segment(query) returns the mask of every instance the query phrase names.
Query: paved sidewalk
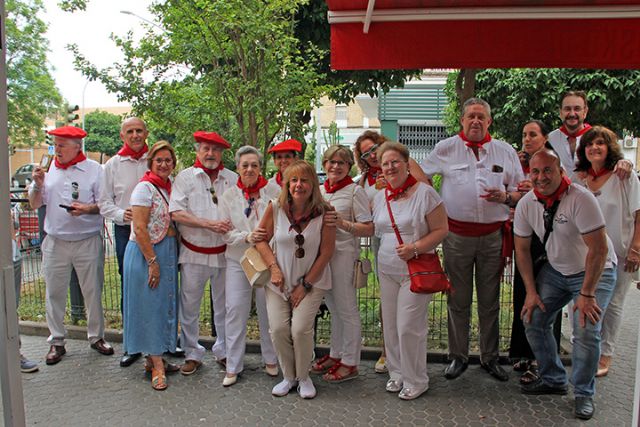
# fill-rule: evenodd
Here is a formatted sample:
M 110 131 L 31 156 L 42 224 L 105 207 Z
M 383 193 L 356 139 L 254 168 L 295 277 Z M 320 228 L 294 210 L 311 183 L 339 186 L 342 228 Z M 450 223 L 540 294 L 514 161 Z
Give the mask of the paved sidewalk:
M 141 361 L 128 368 L 120 368 L 118 364 L 121 347 L 116 344 L 116 356 L 105 357 L 90 349 L 86 340 L 70 340 L 67 345 L 67 354 L 57 366 L 45 366 L 43 357 L 48 349 L 44 337 L 23 336 L 23 353 L 40 363 L 40 372 L 23 375 L 27 425 L 96 426 L 201 426 L 356 426 L 360 425 L 385 426 L 411 425 L 462 426 L 523 426 L 582 425 L 573 416 L 573 396 L 523 396 L 519 391 L 516 374 L 512 374 L 508 383 L 495 381 L 477 365 L 473 365 L 458 379 L 449 382 L 443 376 L 444 364 L 429 364 L 431 380 L 430 390 L 415 401 L 405 402 L 384 390 L 387 376 L 374 373 L 372 361 L 362 362 L 360 378 L 338 385 L 331 385 L 314 376 L 319 395 L 314 400 L 303 400 L 294 391 L 285 398 L 274 398 L 269 392 L 276 381 L 262 372 L 259 355 L 248 354 L 244 373 L 237 384 L 225 389 L 221 384 L 224 374 L 207 354 L 204 367 L 193 376 L 185 377 L 178 373 L 168 377 L 169 389 L 160 393 L 151 389 L 149 377 L 144 374 Z M 619 350 L 609 375 L 597 382 L 596 415 L 588 424 L 595 426 L 625 426 L 631 423 L 635 375 L 635 360 L 639 318 L 637 308 L 640 304 L 640 291 L 632 289 L 627 300 L 624 323 L 618 345 Z

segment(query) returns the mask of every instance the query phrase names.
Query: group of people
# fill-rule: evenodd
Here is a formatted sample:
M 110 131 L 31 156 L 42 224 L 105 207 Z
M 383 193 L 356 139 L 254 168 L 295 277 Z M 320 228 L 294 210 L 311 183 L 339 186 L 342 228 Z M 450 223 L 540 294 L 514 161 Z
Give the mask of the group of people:
M 223 386 L 233 386 L 242 372 L 247 324 L 254 298 L 259 323 L 262 358 L 266 375 L 283 377 L 271 393 L 282 397 L 295 388 L 303 399 L 317 395 L 310 373 L 332 384 L 359 377 L 361 324 L 353 278 L 361 237 L 371 237 L 379 281 L 386 367 L 390 375 L 385 389 L 406 400 L 416 399 L 430 387 L 426 364 L 427 310 L 431 295 L 412 293 L 406 261 L 441 247 L 453 291 L 448 294 L 449 363 L 444 374 L 449 380 L 459 377 L 468 366 L 471 309 L 475 282 L 479 322 L 481 367 L 501 381 L 509 379 L 498 358 L 499 295 L 502 273 L 515 244 L 516 272 L 511 356 L 516 370 L 523 370 L 522 391 L 527 394 L 566 394 L 568 381 L 552 331 L 559 311 L 570 301 L 574 301 L 574 341 L 572 382 L 575 388 L 577 418 L 593 416 L 594 376 L 608 372 L 621 316 L 622 302 L 640 262 L 640 232 L 634 227 L 640 204 L 638 181 L 621 154 L 615 133 L 605 128 L 586 125 L 587 97 L 579 90 L 562 96 L 560 112 L 563 126 L 550 134 L 542 122 L 534 120 L 524 124 L 522 151 L 490 136 L 491 108 L 485 101 L 473 97 L 464 103 L 459 134 L 439 142 L 421 165 L 412 159 L 407 148 L 372 131 L 364 132 L 353 147 L 331 146 L 321 158 L 327 181 L 320 185 L 313 167 L 301 159 L 302 143 L 287 139 L 269 149 L 278 172 L 269 180 L 262 176 L 264 161 L 261 151 L 246 145 L 235 151 L 236 173 L 223 167 L 222 155 L 231 145 L 216 132 L 194 132 L 195 163 L 172 177 L 177 161 L 172 145 L 161 140 L 148 149 L 146 124 L 135 116 L 122 122 L 123 148 L 102 167 L 82 154 L 84 131 L 69 126 L 53 130 L 57 158 L 48 172 L 36 167 L 28 196 L 33 207 L 49 205 L 42 247 L 50 350 L 45 363 L 57 364 L 65 354 L 63 318 L 70 272 L 75 267 L 87 307 L 90 346 L 103 354 L 114 354 L 105 339 L 101 304 L 103 249 L 100 234 L 104 217 L 113 221 L 119 271 L 122 276 L 124 351 L 120 364 L 127 367 L 143 354 L 155 390 L 167 388 L 166 373 L 179 370 L 184 376 L 197 373 L 206 352 L 198 341 L 200 307 L 206 283 L 210 282 L 217 339 L 212 349 L 214 361 L 226 369 Z M 331 348 L 328 354 L 313 361 L 314 318 L 323 299 L 331 312 Z M 264 288 L 252 287 L 239 264 L 246 250 L 254 246 L 270 270 L 270 282 Z M 186 362 L 178 368 L 161 357 L 176 350 L 179 330 Z M 435 174 L 443 176 L 439 193 L 429 184 Z M 355 183 L 349 174 L 355 164 L 362 175 Z

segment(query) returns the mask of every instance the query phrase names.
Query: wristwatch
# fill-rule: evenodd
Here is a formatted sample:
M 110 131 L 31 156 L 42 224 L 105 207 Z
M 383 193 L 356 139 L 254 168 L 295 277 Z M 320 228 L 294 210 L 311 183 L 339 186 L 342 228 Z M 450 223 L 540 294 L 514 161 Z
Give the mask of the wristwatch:
M 309 293 L 312 290 L 313 286 L 310 282 L 306 281 L 305 276 L 303 276 L 299 279 L 298 284 L 300 285 L 304 288 L 305 292 L 305 293 Z

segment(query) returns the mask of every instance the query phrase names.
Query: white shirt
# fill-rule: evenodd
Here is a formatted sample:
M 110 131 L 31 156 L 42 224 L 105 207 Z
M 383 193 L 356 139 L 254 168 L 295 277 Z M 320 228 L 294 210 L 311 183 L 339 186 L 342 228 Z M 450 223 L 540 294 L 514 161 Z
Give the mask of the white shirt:
M 574 170 L 576 165 L 576 160 L 575 155 L 572 156 L 568 140 L 568 136 L 558 129 L 557 129 L 549 133 L 548 138 L 549 142 L 560 158 L 561 164 L 569 178 L 573 181 L 577 180 Z M 576 152 L 580 143 L 581 136 L 577 136 L 575 148 Z
M 87 204 L 96 204 L 100 197 L 102 178 L 102 167 L 97 163 L 89 158 L 66 169 L 58 169 L 54 163 L 45 175 L 43 188 L 41 189 L 42 203 L 47 206 L 47 211 L 44 229 L 47 234 L 65 241 L 79 241 L 100 233 L 103 226 L 103 219 L 101 215 L 97 214 L 73 216 L 63 208 L 59 207 L 60 204 L 69 205 L 75 201 Z M 77 184 L 77 199 L 72 198 L 73 192 L 72 183 Z M 33 191 L 34 182 L 29 191 Z
M 245 241 L 249 233 L 255 229 L 258 225 L 270 200 L 277 198 L 280 192 L 279 187 L 267 185 L 259 191 L 260 196 L 253 204 L 249 217 L 246 216 L 245 211 L 249 204 L 245 198 L 242 190 L 235 185 L 227 190 L 223 195 L 219 204 L 221 218 L 231 220 L 234 228 L 223 237 L 227 245 L 225 256 L 229 259 L 240 261 L 244 253 L 251 245 Z
M 546 246 L 547 256 L 552 267 L 563 275 L 572 275 L 584 272 L 586 257 L 588 250 L 582 236 L 606 226 L 603 215 L 594 196 L 585 188 L 572 184 L 561 200 L 554 218 L 553 229 L 549 236 Z M 534 231 L 542 242 L 545 232 L 543 215 L 544 207 L 537 199 L 534 192 L 530 191 L 517 204 L 514 223 L 514 232 L 517 237 L 530 237 Z M 618 262 L 611 240 L 607 235 L 608 254 L 605 268 L 611 268 Z
M 359 185 L 353 183 L 335 192 L 330 194 L 326 192 L 324 185 L 320 186 L 321 193 L 326 201 L 332 205 L 344 220 L 351 222 L 357 222 L 362 223 L 372 221 L 369 201 L 365 192 Z M 348 254 L 359 254 L 359 249 L 358 240 L 353 234 L 339 228 L 337 228 L 334 256 L 342 256 Z
M 172 189 L 169 212 L 185 211 L 199 218 L 211 220 L 222 220 L 219 205 L 222 196 L 226 191 L 237 183 L 238 175 L 227 169 L 220 170 L 213 184 L 218 200 L 218 205 L 214 204 L 210 190 L 212 184 L 210 178 L 203 169 L 190 167 L 177 174 Z M 178 223 L 178 229 L 182 238 L 194 245 L 207 248 L 220 246 L 225 244 L 222 234 L 212 232 L 200 227 L 193 227 Z M 180 244 L 179 264 L 188 263 L 204 265 L 212 267 L 224 267 L 226 263 L 224 253 L 216 254 L 204 254 L 195 252 Z
M 129 224 L 129 221 L 124 221 L 124 213 L 126 209 L 130 207 L 129 203 L 133 190 L 147 170 L 147 152 L 138 161 L 128 156 L 124 156 L 116 155 L 107 161 L 103 168 L 103 185 L 99 205 L 101 215 L 119 225 Z
M 431 177 L 436 174 L 442 174 L 442 181 L 440 195 L 445 204 L 449 217 L 455 220 L 469 222 L 485 224 L 508 220 L 509 216 L 509 209 L 507 205 L 488 201 L 480 197 L 490 188 L 499 188 L 503 191 L 516 191 L 518 182 L 522 181 L 524 176 L 516 150 L 505 142 L 494 139 L 484 144 L 478 151 L 480 160 L 476 160 L 473 150 L 457 135 L 439 142 L 426 158 L 421 165 L 426 174 Z
M 443 202 L 433 187 L 418 181 L 416 190 L 410 197 L 391 201 L 390 204 L 394 219 L 404 243 L 409 244 L 414 242 L 429 234 L 430 230 L 425 217 Z M 380 271 L 386 274 L 393 274 L 408 275 L 407 263 L 397 255 L 396 248 L 399 243 L 392 227 L 386 203 L 384 191 L 379 191 L 374 200 L 373 216 L 376 236 L 381 239 L 377 260 Z
M 632 173 L 627 179 L 621 180 L 614 174 L 610 175 L 607 180 L 598 191 L 592 192 L 596 199 L 606 220 L 606 228 L 607 234 L 612 241 L 618 259 L 625 260 L 634 235 L 635 225 L 635 215 L 636 211 L 640 210 L 640 183 L 636 175 Z
M 279 192 L 282 188 L 277 182 L 276 179 L 276 175 L 275 175 L 269 179 L 268 182 L 268 186 L 271 187 L 270 191 L 274 191 L 276 188 Z

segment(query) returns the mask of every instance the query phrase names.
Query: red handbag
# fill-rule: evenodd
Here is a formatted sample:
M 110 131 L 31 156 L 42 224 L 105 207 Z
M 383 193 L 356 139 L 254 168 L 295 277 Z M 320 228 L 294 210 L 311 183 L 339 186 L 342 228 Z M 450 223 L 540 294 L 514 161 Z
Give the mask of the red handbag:
M 428 294 L 442 292 L 448 292 L 451 286 L 449 281 L 442 268 L 438 255 L 434 253 L 428 253 L 426 254 L 420 254 L 417 258 L 413 258 L 407 261 L 410 278 L 410 290 L 415 293 L 424 293 Z M 395 221 L 390 205 L 389 201 L 385 194 L 386 203 L 392 227 L 396 235 L 399 244 L 404 244 Z

